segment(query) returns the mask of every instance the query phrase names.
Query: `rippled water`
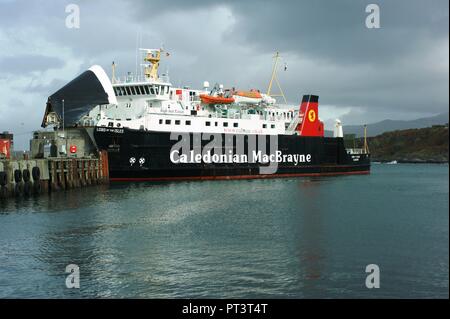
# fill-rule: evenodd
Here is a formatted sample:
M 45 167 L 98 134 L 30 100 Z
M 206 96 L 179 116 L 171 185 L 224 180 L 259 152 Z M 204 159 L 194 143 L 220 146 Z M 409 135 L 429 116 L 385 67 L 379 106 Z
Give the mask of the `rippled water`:
M 0 205 L 0 297 L 99 297 L 198 298 L 202 297 L 271 298 L 414 297 L 448 297 L 449 281 L 449 200 L 448 165 L 375 165 L 369 176 L 275 179 L 267 180 L 121 184 L 113 184 L 109 187 L 95 187 L 23 200 L 11 200 Z M 368 290 L 365 286 L 365 266 L 376 263 L 381 269 L 381 288 Z M 80 267 L 80 289 L 67 289 L 65 285 L 65 266 L 72 263 Z

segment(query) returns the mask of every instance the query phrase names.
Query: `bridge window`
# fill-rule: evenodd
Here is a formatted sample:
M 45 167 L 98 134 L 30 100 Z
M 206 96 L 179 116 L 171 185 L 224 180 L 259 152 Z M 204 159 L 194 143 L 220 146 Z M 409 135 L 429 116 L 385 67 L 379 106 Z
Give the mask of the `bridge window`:
M 165 124 L 171 124 L 171 120 L 166 119 L 165 122 Z
M 272 123 L 271 128 L 274 129 L 275 127 L 274 123 L 273 125 Z
M 223 122 L 223 126 L 226 127 L 228 127 L 228 122 Z
M 180 120 L 175 120 L 175 125 L 180 125 Z
M 186 122 L 186 125 L 191 125 L 191 121 L 190 120 L 186 120 L 185 124 Z
M 238 127 L 238 123 L 233 123 L 233 127 L 237 128 Z
M 210 126 L 212 124 L 208 121 L 206 121 L 205 124 L 206 126 Z
M 127 94 L 127 95 L 131 95 L 132 94 L 130 88 L 129 87 L 125 87 Z
M 264 129 L 267 128 L 267 124 L 263 124 L 262 126 Z

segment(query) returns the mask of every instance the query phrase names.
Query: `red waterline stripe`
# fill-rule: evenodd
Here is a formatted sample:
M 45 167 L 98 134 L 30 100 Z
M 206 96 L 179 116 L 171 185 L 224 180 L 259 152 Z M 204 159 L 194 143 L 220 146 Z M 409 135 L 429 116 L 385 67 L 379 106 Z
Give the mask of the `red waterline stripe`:
M 290 177 L 302 177 L 325 176 L 350 175 L 359 175 L 370 174 L 369 170 L 364 171 L 337 172 L 317 173 L 300 173 L 286 174 L 246 175 L 224 176 L 203 176 L 181 177 L 154 177 L 132 178 L 110 178 L 110 181 L 150 181 L 164 181 L 187 180 L 229 180 L 252 179 L 281 178 Z

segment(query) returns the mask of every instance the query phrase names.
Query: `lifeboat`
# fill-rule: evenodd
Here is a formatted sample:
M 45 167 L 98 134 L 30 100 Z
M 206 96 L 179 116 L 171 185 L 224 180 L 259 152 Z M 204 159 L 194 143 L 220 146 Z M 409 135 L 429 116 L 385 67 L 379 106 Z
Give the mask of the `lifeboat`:
M 235 95 L 243 97 L 254 98 L 262 98 L 262 96 L 260 92 L 253 90 L 249 91 L 239 91 L 235 92 Z
M 234 102 L 236 100 L 232 97 L 228 97 L 214 96 L 205 94 L 201 94 L 200 97 L 202 103 L 207 104 L 230 104 Z
M 276 103 L 276 99 L 272 97 L 269 95 L 265 94 L 261 94 L 262 98 L 262 102 L 268 105 L 272 105 Z
M 259 92 L 255 90 L 250 90 L 252 91 L 240 91 L 234 92 L 233 98 L 234 97 L 236 103 L 252 104 L 256 104 L 261 102 L 263 98 L 260 92 Z

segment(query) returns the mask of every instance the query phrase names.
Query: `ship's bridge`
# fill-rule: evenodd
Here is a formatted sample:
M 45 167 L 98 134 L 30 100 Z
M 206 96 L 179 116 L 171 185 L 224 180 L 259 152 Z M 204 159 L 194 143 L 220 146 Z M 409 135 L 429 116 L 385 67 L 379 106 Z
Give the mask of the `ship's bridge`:
M 171 83 L 161 82 L 135 82 L 133 83 L 122 83 L 113 85 L 113 89 L 115 94 L 118 98 L 125 97 L 138 97 L 145 96 L 148 98 L 164 100 L 170 98 L 170 93 Z

